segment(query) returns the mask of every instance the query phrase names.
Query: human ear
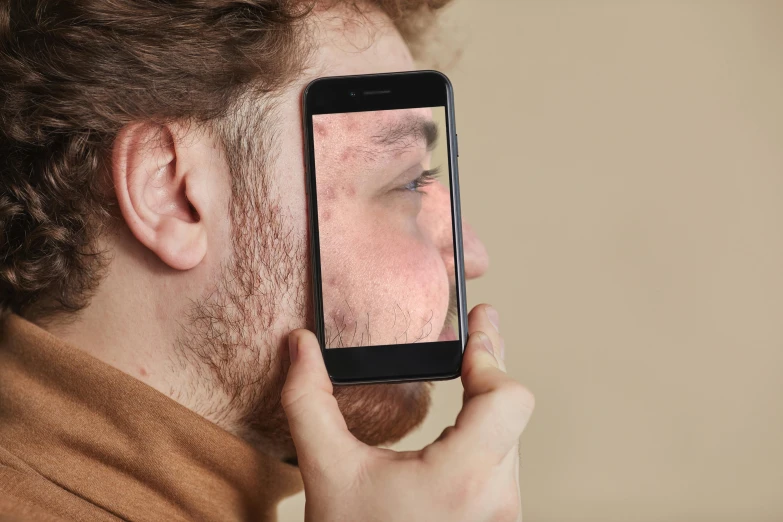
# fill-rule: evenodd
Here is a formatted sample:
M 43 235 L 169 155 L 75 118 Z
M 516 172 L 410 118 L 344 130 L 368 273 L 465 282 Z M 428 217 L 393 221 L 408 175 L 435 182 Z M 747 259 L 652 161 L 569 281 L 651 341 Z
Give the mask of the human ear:
M 199 172 L 193 168 L 188 156 L 191 151 L 185 142 L 181 127 L 174 124 L 161 125 L 148 122 L 134 122 L 123 127 L 116 137 L 112 151 L 112 177 L 115 193 L 121 213 L 128 227 L 137 240 L 154 253 L 166 264 L 177 270 L 188 270 L 198 265 L 205 256 L 207 249 L 207 230 L 198 210 L 206 203 L 201 198 L 205 191 L 199 189 Z

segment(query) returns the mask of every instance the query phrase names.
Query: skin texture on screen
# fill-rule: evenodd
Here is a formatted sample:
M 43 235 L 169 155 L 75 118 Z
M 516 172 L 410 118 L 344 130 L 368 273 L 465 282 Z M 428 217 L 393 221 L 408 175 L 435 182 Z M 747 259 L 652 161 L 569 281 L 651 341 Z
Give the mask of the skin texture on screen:
M 442 126 L 444 107 L 313 115 L 313 123 L 326 348 L 336 348 L 456 340 L 456 304 L 453 239 L 447 163 L 432 166 L 433 150 L 440 144 L 445 149 L 445 130 Z M 440 209 L 434 223 L 430 209 Z M 434 224 L 438 234 L 430 233 Z

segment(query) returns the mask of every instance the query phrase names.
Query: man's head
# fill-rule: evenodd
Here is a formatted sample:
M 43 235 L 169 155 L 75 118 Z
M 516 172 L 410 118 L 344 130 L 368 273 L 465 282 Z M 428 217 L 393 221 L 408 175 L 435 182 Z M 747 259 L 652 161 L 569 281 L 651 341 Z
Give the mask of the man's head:
M 316 76 L 383 72 L 415 68 L 400 30 L 441 2 L 397 1 L 320 5 L 281 1 L 104 2 L 97 1 L 0 5 L 0 305 L 46 325 L 49 330 L 153 386 L 216 423 L 281 457 L 294 452 L 278 397 L 287 367 L 284 338 L 292 328 L 311 326 L 310 294 L 300 105 L 302 86 Z M 429 391 L 424 383 L 340 388 L 335 391 L 350 428 L 361 438 L 374 444 L 398 439 L 425 417 Z M 434 243 L 442 233 L 444 212 L 436 194 L 422 209 L 421 222 Z M 465 232 L 467 276 L 479 275 L 487 265 L 483 248 L 467 228 Z

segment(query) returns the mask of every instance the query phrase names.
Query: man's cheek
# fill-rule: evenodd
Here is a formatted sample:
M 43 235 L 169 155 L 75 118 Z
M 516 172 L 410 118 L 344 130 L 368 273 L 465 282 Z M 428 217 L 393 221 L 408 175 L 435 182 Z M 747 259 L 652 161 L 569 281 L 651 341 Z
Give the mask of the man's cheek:
M 405 251 L 398 252 L 398 261 L 396 266 L 389 268 L 385 283 L 387 296 L 395 296 L 409 317 L 410 326 L 417 331 L 423 328 L 441 329 L 447 312 L 449 295 L 449 279 L 446 269 L 438 252 L 430 245 L 418 243 L 418 248 L 413 246 Z
M 332 335 L 341 335 L 334 342 L 339 345 L 359 343 L 371 336 L 375 344 L 432 340 L 436 337 L 443 325 L 448 307 L 449 283 L 446 271 L 436 251 L 419 244 L 410 246 L 407 250 L 386 249 L 379 252 L 365 251 L 351 262 L 347 260 L 340 271 L 324 280 L 324 301 L 327 326 L 333 329 Z M 342 336 L 341 332 L 347 333 L 348 337 Z

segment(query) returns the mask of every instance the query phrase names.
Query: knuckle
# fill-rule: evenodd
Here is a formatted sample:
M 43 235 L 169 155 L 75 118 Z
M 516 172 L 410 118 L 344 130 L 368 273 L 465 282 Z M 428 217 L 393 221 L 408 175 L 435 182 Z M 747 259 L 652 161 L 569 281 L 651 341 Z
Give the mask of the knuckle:
M 430 486 L 431 500 L 435 505 L 444 506 L 451 514 L 462 516 L 469 513 L 485 513 L 492 522 L 517 522 L 521 513 L 521 497 L 515 480 L 503 480 L 501 485 L 496 467 L 474 461 L 466 460 L 456 469 L 453 462 L 448 464 L 443 462 L 435 469 L 423 463 L 431 473 L 427 482 Z
M 473 307 L 469 314 L 469 319 L 474 319 L 478 316 L 476 315 L 486 312 L 487 309 L 491 307 L 492 306 L 487 303 L 481 303 Z
M 475 466 L 450 479 L 450 486 L 441 490 L 441 496 L 440 500 L 444 506 L 448 506 L 452 513 L 477 513 L 482 512 L 490 514 L 489 519 L 493 522 L 517 522 L 521 512 L 521 500 L 515 481 L 511 480 L 509 485 L 504 487 L 500 496 L 494 489 L 497 485 L 497 477 L 494 470 L 483 466 Z
M 321 408 L 327 406 L 327 402 L 334 399 L 331 394 L 323 393 L 318 390 L 303 390 L 295 388 L 286 388 L 281 394 L 281 404 L 287 415 L 296 415 L 305 411 L 309 408 Z
M 369 470 L 368 455 L 362 452 L 362 448 L 349 445 L 325 455 L 309 456 L 301 456 L 298 463 L 303 475 L 315 482 L 327 484 L 336 491 L 340 491 L 348 494 L 351 490 L 356 491 L 359 485 L 368 481 Z
M 512 380 L 505 384 L 501 390 L 504 401 L 508 401 L 524 412 L 529 414 L 532 413 L 535 407 L 535 396 L 531 393 L 529 389 L 520 383 Z
M 433 452 L 430 456 L 423 455 L 419 462 L 421 467 L 419 475 L 425 477 L 432 503 L 437 506 L 442 506 L 452 513 L 457 514 L 472 513 L 486 495 L 486 491 L 491 478 L 490 469 L 486 466 L 482 465 L 471 459 L 455 459 L 452 452 Z
M 448 488 L 447 498 L 444 499 L 446 505 L 451 506 L 457 512 L 465 513 L 474 511 L 477 502 L 481 502 L 487 495 L 487 489 L 491 481 L 490 472 L 482 467 L 471 467 L 471 469 L 466 469 L 453 480 L 452 487 Z
M 283 388 L 281 395 L 281 406 L 287 411 L 294 408 L 297 404 L 301 404 L 307 396 L 307 392 L 294 387 L 287 387 L 289 386 Z
M 453 426 L 448 426 L 448 427 L 444 429 L 434 442 L 438 442 L 443 440 L 450 436 L 450 435 L 456 428 Z
M 504 492 L 498 504 L 497 509 L 493 518 L 493 522 L 515 522 L 518 520 L 521 513 L 521 501 L 519 492 L 514 483 L 514 487 L 508 487 Z

